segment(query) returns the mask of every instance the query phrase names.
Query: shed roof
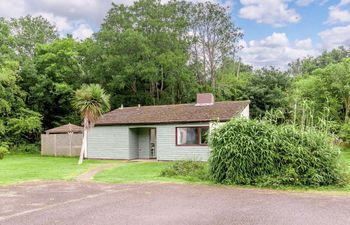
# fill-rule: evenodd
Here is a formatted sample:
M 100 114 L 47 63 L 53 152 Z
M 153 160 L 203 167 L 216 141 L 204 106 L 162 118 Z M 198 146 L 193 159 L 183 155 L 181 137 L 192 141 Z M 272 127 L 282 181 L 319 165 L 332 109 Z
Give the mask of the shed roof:
M 116 125 L 139 124 L 156 124 L 177 123 L 194 122 L 223 121 L 227 121 L 236 116 L 240 115 L 243 110 L 249 105 L 250 101 L 225 101 L 221 102 L 217 102 L 211 105 L 205 105 L 199 106 L 194 103 L 190 104 L 163 105 L 153 106 L 129 107 L 119 108 L 105 114 L 96 121 L 96 125 Z
M 73 132 L 71 133 L 82 133 L 83 129 L 83 127 L 79 126 L 70 123 L 54 128 L 44 131 L 48 134 L 52 134 L 65 133 Z

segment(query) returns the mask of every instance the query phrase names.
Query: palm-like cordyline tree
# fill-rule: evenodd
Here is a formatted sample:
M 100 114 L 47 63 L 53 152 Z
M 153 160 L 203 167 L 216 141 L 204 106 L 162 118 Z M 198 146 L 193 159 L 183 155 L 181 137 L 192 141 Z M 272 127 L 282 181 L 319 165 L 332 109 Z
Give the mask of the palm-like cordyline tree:
M 73 101 L 73 105 L 80 113 L 84 120 L 84 127 L 83 140 L 78 164 L 82 164 L 87 147 L 87 137 L 89 129 L 94 126 L 94 124 L 98 118 L 105 112 L 109 110 L 110 107 L 109 102 L 109 97 L 101 87 L 100 85 L 96 84 L 92 84 L 88 85 L 84 84 L 80 89 L 76 90 L 75 95 Z

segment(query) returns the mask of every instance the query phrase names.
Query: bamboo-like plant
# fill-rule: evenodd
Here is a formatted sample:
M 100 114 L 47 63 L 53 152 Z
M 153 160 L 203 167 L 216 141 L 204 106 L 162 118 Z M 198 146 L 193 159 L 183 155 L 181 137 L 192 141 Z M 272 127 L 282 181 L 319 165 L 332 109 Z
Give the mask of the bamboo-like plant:
M 88 85 L 84 84 L 80 89 L 76 90 L 75 95 L 73 101 L 73 107 L 79 111 L 84 121 L 83 123 L 84 127 L 83 140 L 78 164 L 81 164 L 87 149 L 87 137 L 89 129 L 94 126 L 94 124 L 96 121 L 102 114 L 110 109 L 109 101 L 109 97 L 101 87 L 99 84 L 92 84 Z
M 290 116 L 285 117 L 285 119 L 283 123 L 288 124 L 292 124 L 296 129 L 299 128 L 302 130 L 306 131 L 310 129 L 315 129 L 324 132 L 332 134 L 334 131 L 334 127 L 336 122 L 330 120 L 330 107 L 328 106 L 324 106 L 322 111 L 318 111 L 316 106 L 317 106 L 315 102 L 311 100 L 307 99 L 295 99 L 294 104 L 290 106 L 291 111 L 289 113 Z M 326 104 L 328 105 L 328 99 Z
M 264 186 L 297 185 L 316 186 L 337 184 L 341 183 L 343 179 L 338 162 L 339 150 L 332 143 L 332 137 L 327 133 L 310 127 L 302 129 L 288 124 L 275 125 L 267 120 L 247 120 L 242 118 L 238 118 L 231 121 L 213 131 L 210 138 L 210 144 L 212 151 L 210 162 L 210 173 L 212 178 L 219 183 L 260 185 Z

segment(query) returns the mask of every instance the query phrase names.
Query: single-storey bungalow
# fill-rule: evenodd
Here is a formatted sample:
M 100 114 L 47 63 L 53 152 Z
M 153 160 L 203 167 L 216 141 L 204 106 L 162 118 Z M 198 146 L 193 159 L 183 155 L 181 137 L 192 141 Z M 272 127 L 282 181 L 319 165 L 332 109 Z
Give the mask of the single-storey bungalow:
M 231 118 L 240 116 L 249 117 L 249 101 L 230 101 L 214 102 L 214 98 L 212 94 L 208 93 L 198 94 L 196 103 L 190 104 L 163 105 L 153 106 L 122 107 L 105 114 L 98 119 L 94 127 L 89 131 L 88 136 L 86 158 L 111 159 L 146 159 L 169 160 L 182 160 L 187 159 L 204 161 L 208 160 L 210 154 L 210 150 L 207 144 L 207 139 L 208 133 L 212 130 L 215 123 L 222 123 L 230 120 Z

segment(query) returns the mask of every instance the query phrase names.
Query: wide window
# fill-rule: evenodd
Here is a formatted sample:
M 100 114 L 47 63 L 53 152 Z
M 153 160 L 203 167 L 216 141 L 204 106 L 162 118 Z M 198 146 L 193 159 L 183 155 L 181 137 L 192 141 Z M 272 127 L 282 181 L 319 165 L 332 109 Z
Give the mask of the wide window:
M 177 127 L 176 130 L 176 144 L 179 145 L 207 145 L 207 143 L 209 127 Z

